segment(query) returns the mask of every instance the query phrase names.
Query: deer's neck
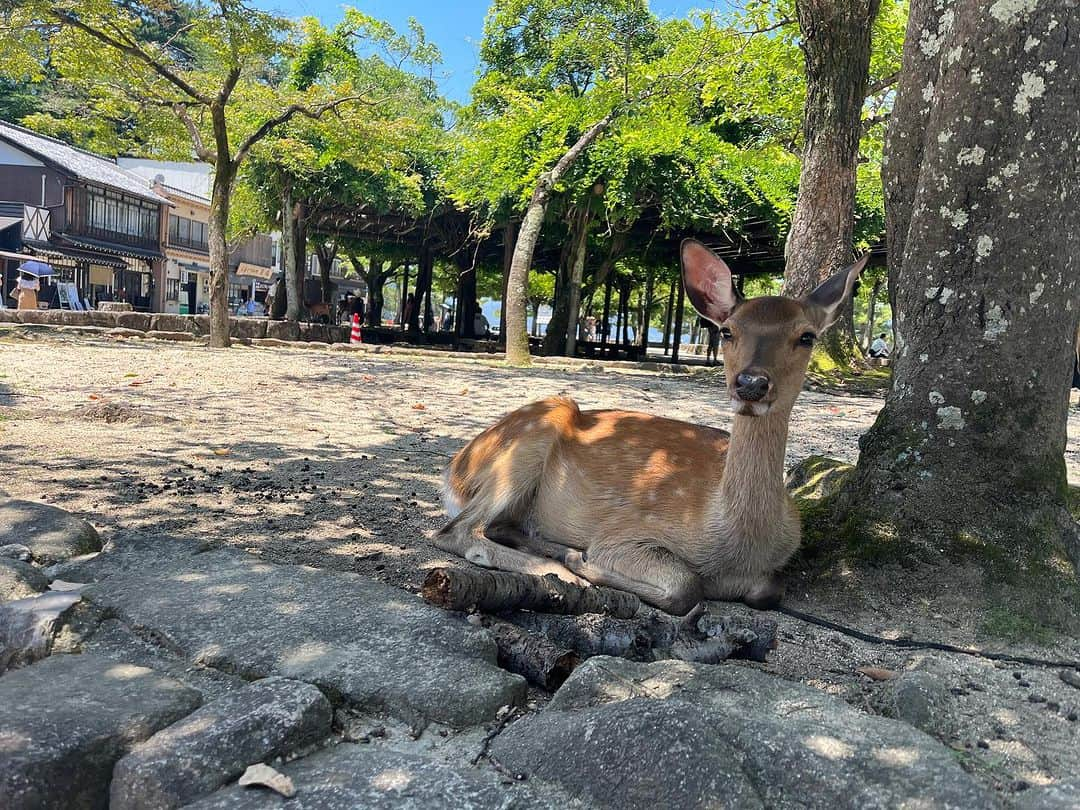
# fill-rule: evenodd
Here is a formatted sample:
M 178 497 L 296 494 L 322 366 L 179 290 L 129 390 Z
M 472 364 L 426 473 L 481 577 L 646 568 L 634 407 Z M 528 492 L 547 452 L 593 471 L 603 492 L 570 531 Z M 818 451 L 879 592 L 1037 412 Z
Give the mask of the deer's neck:
M 758 417 L 735 415 L 721 486 L 722 495 L 727 503 L 742 503 L 749 494 L 752 502 L 764 496 L 785 494 L 784 483 L 784 464 L 790 413 L 773 410 L 764 416 Z
M 784 462 L 790 412 L 778 412 L 774 410 L 762 417 L 735 416 L 723 476 L 720 483 L 713 537 L 720 541 L 709 553 L 711 567 L 730 570 L 734 565 L 756 568 L 764 566 L 777 542 L 789 544 L 792 532 L 798 533 L 797 521 L 792 527 L 792 517 L 784 482 Z

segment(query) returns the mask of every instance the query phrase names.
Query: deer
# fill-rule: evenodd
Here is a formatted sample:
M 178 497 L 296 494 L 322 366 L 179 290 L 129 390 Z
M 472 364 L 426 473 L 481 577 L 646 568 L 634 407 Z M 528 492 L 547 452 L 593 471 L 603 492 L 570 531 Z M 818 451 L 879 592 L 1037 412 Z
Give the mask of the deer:
M 435 547 L 487 568 L 556 577 L 580 585 L 601 585 L 632 592 L 645 602 L 671 614 L 684 615 L 705 599 L 740 601 L 758 610 L 778 606 L 784 593 L 779 572 L 797 550 L 801 539 L 800 516 L 784 485 L 784 461 L 791 411 L 802 388 L 814 342 L 837 320 L 866 263 L 866 256 L 827 279 L 805 297 L 766 296 L 744 299 L 735 291 L 729 266 L 703 243 L 687 238 L 680 247 L 682 279 L 688 299 L 699 314 L 719 327 L 727 393 L 733 413 L 731 432 L 660 416 L 624 410 L 581 410 L 572 399 L 557 396 L 516 409 L 467 443 L 452 459 L 444 475 L 443 498 L 450 521 L 431 537 Z

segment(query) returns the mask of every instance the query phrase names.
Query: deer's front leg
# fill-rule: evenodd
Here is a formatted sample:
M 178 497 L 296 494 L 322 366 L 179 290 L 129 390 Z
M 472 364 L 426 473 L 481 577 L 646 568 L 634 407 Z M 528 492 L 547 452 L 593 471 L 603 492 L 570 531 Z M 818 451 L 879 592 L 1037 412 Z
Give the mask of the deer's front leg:
M 583 586 L 589 584 L 559 562 L 498 544 L 485 536 L 483 526 L 474 522 L 470 516 L 464 512 L 432 536 L 431 541 L 436 547 L 456 555 L 482 567 L 541 576 L 548 574 L 554 574 L 565 581 Z
M 673 615 L 686 615 L 702 598 L 703 592 L 701 579 L 683 560 L 661 547 L 644 543 L 607 543 L 593 543 L 586 552 L 572 550 L 567 553 L 563 561 L 568 569 L 596 584 L 617 588 L 636 594 L 644 601 Z

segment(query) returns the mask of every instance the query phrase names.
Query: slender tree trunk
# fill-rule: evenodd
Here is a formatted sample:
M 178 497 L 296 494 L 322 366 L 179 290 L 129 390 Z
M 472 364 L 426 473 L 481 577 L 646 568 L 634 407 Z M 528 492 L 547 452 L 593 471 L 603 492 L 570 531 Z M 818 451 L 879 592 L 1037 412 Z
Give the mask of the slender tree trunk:
M 231 346 L 228 298 L 228 257 L 227 234 L 232 187 L 235 177 L 235 166 L 230 162 L 221 159 L 214 175 L 208 225 L 208 238 L 210 269 L 210 327 L 209 346 L 217 348 L 226 348 Z
M 608 343 L 610 329 L 610 309 L 612 294 L 612 279 L 609 274 L 605 282 L 605 294 L 603 306 L 602 322 L 600 326 L 601 332 L 601 356 Z
M 651 312 L 653 304 L 655 277 L 655 271 L 651 266 L 647 271 L 646 284 L 641 309 L 641 330 L 640 341 L 644 356 L 647 352 L 649 347 L 649 334 L 651 323 Z
M 1080 309 L 1080 221 L 1080 154 L 1075 137 L 1080 130 L 1080 39 L 1061 16 L 1067 5 L 1076 17 L 1077 3 L 1011 4 L 960 0 L 939 8 L 930 0 L 915 0 L 911 6 L 902 77 L 888 135 L 885 180 L 895 338 L 893 387 L 874 426 L 862 440 L 858 467 L 839 503 L 864 527 L 887 522 L 906 557 L 934 559 L 962 553 L 987 563 L 987 585 L 1002 579 L 1026 584 L 1040 622 L 1066 552 L 1075 567 L 1080 565 L 1080 535 L 1066 508 L 1065 444 L 1069 378 Z
M 685 306 L 685 289 L 681 278 L 675 282 L 677 285 L 677 298 L 675 310 L 673 336 L 673 342 L 671 358 L 672 363 L 677 363 L 679 358 L 679 349 L 681 344 L 684 312 Z
M 536 299 L 532 301 L 532 313 L 533 317 L 532 322 L 532 328 L 531 333 L 533 337 L 539 337 L 539 329 L 538 320 L 540 307 L 542 303 L 540 299 Z
M 507 312 L 507 292 L 510 272 L 517 232 L 517 222 L 511 219 L 507 223 L 504 228 L 503 235 L 504 244 L 503 249 L 502 276 L 500 307 L 500 341 L 505 343 L 507 330 L 506 326 Z M 535 319 L 534 321 L 534 335 L 535 333 Z
M 673 282 L 670 287 L 669 294 L 665 310 L 663 340 L 663 352 L 666 356 L 670 350 L 671 344 L 671 333 L 676 291 L 676 283 L 682 282 Z
M 864 335 L 864 351 L 868 351 L 870 345 L 874 339 L 874 329 L 876 317 L 876 309 L 877 301 L 883 281 L 879 276 L 874 280 L 868 303 L 867 323 Z
M 458 271 L 457 299 L 455 333 L 460 338 L 476 338 L 474 322 L 476 310 L 476 269 L 472 261 L 472 257 L 464 251 L 460 251 L 455 257 L 455 261 Z
M 565 340 L 569 315 L 570 282 L 576 242 L 574 217 L 572 215 L 567 237 L 563 242 L 555 277 L 555 285 L 551 304 L 552 312 L 547 327 L 542 345 L 543 355 L 565 354 Z
M 368 289 L 368 298 L 365 313 L 367 325 L 371 327 L 377 327 L 381 326 L 384 303 L 384 286 L 387 277 L 383 270 L 383 262 L 375 259 L 369 259 L 366 275 L 366 282 Z M 359 266 L 355 259 L 354 266 Z
M 408 299 L 410 268 L 409 262 L 406 261 L 403 266 L 402 281 L 402 285 L 399 298 L 398 313 L 398 321 L 403 331 L 407 328 L 405 307 Z
M 552 189 L 570 167 L 597 137 L 604 132 L 620 111 L 621 107 L 616 107 L 579 137 L 577 141 L 559 160 L 553 168 L 540 176 L 522 221 L 516 242 L 507 285 L 506 361 L 512 365 L 527 366 L 531 364 L 528 337 L 526 333 L 526 310 L 528 291 L 528 275 Z
M 801 31 L 807 81 L 807 92 L 803 123 L 804 144 L 798 196 L 787 241 L 784 294 L 795 297 L 806 294 L 852 259 L 856 174 L 861 126 L 861 112 L 866 95 L 871 45 L 871 30 L 881 0 L 796 0 L 795 7 Z M 854 356 L 853 336 L 845 329 L 834 328 L 827 333 L 822 345 L 837 362 L 850 366 Z
M 587 208 L 578 224 L 578 231 L 574 246 L 569 284 L 568 316 L 565 331 L 565 340 L 564 353 L 571 357 L 575 356 L 581 317 L 581 295 L 587 251 L 589 217 Z

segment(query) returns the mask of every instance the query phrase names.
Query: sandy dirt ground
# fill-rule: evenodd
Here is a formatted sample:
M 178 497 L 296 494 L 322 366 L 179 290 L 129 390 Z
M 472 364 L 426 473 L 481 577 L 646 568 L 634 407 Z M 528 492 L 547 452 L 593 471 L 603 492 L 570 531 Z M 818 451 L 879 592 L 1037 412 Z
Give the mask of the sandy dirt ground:
M 238 347 L 226 351 L 154 341 L 111 341 L 52 333 L 0 339 L 0 487 L 12 496 L 50 502 L 92 520 L 106 540 L 123 532 L 138 531 L 168 537 L 195 537 L 248 550 L 274 561 L 357 572 L 416 592 L 428 568 L 448 561 L 424 537 L 445 520 L 438 494 L 442 471 L 453 452 L 500 415 L 531 400 L 556 394 L 571 394 L 583 408 L 623 407 L 725 427 L 731 421 L 719 372 L 684 374 L 548 368 L 515 371 L 484 360 L 337 353 L 324 350 Z M 950 685 L 957 728 L 944 737 L 1004 792 L 1051 781 L 1080 767 L 1075 741 L 1080 690 L 1064 685 L 1053 668 L 1033 668 L 865 644 L 782 617 L 781 644 L 769 668 L 870 706 L 876 686 L 854 672 L 858 666 L 930 669 Z M 873 632 L 925 637 L 965 644 L 974 641 L 971 625 L 952 608 L 962 604 L 962 580 L 936 604 L 906 605 L 902 589 L 881 596 L 879 609 L 845 615 L 842 601 L 829 604 L 827 594 L 788 593 L 797 607 Z M 788 464 L 815 453 L 855 462 L 859 436 L 872 422 L 883 400 L 804 392 L 793 415 Z M 1080 414 L 1073 391 L 1067 459 L 1070 480 L 1080 484 Z M 1071 641 L 1043 653 L 1076 660 L 1080 647 Z

